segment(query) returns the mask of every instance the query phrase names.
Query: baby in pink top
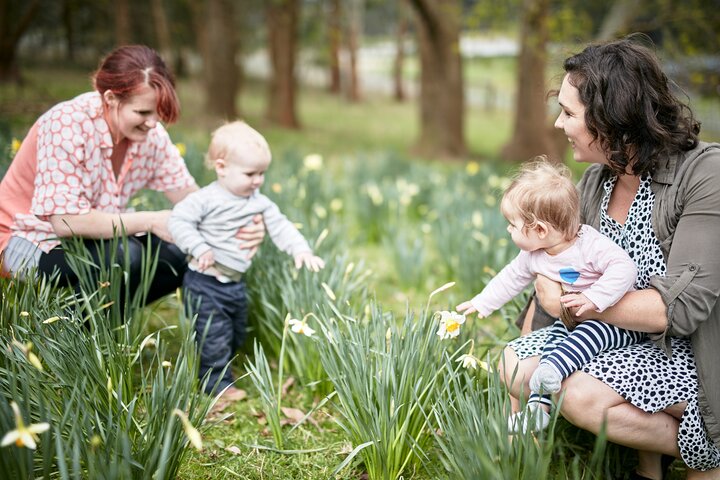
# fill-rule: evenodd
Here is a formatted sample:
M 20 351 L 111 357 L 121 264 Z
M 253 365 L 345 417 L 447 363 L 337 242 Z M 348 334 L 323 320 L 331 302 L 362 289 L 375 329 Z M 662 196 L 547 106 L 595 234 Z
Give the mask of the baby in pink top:
M 533 282 L 538 275 L 543 275 L 561 284 L 566 293 L 561 300 L 565 308 L 577 308 L 577 316 L 587 311 L 601 311 L 613 305 L 628 291 L 634 289 L 637 273 L 636 265 L 622 248 L 590 226 L 580 224 L 579 197 L 566 166 L 553 164 L 542 158 L 524 165 L 504 194 L 501 204 L 502 212 L 509 222 L 508 229 L 513 241 L 521 250 L 517 257 L 492 279 L 481 293 L 457 306 L 457 311 L 465 314 L 478 313 L 479 318 L 488 316 L 520 293 Z M 530 381 L 531 393 L 526 410 L 511 416 L 508 428 L 513 432 L 545 429 L 549 423 L 549 411 L 552 401 L 549 394 L 558 392 L 564 379 L 600 352 L 637 342 L 642 339 L 642 333 L 629 331 L 595 320 L 583 321 L 571 332 L 559 318 L 551 328 L 538 368 Z

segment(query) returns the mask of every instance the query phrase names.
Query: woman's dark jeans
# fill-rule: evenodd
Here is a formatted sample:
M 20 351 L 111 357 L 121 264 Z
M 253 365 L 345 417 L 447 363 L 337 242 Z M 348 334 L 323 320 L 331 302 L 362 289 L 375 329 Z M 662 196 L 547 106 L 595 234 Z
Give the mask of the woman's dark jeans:
M 118 240 L 103 240 L 87 239 L 83 241 L 86 250 L 96 264 L 100 264 L 100 255 L 104 255 L 106 265 L 111 257 L 113 246 L 116 262 L 123 262 L 125 258 L 125 250 L 127 246 L 129 263 L 126 267 L 129 273 L 129 281 L 130 291 L 133 296 L 141 282 L 142 263 L 147 248 L 151 248 L 153 252 L 158 252 L 158 261 L 156 270 L 149 287 L 146 303 L 150 303 L 174 291 L 182 285 L 182 280 L 187 267 L 186 256 L 173 244 L 163 241 L 158 237 L 151 234 L 147 236 L 137 237 L 133 236 Z M 77 291 L 80 287 L 80 282 L 67 260 L 66 253 L 62 246 L 58 246 L 50 251 L 41 255 L 38 266 L 40 272 L 50 275 L 55 272 L 59 272 L 59 285 L 64 286 L 73 286 Z

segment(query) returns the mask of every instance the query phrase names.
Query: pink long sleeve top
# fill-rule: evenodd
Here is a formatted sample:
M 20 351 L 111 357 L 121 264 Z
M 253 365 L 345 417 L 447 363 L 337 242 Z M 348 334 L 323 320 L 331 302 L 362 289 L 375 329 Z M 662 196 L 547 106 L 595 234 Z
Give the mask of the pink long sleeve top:
M 614 304 L 628 291 L 633 290 L 638 272 L 635 264 L 625 251 L 611 240 L 590 226 L 582 225 L 574 244 L 563 252 L 551 256 L 543 250 L 529 252 L 523 251 L 497 275 L 491 280 L 483 291 L 471 300 L 472 306 L 483 316 L 488 316 L 523 291 L 540 274 L 562 284 L 565 291 L 578 291 L 584 293 L 597 307 L 597 311 L 601 312 Z

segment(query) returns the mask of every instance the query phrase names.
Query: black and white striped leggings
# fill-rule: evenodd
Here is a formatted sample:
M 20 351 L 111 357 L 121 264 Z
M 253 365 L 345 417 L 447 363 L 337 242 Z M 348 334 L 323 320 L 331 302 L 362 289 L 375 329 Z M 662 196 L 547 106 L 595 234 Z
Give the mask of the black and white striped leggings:
M 547 340 L 542 350 L 540 363 L 550 363 L 556 367 L 564 379 L 587 363 L 598 354 L 605 351 L 634 344 L 643 340 L 644 333 L 620 328 L 597 320 L 589 320 L 581 322 L 573 331 L 569 332 L 561 320 L 557 320 L 551 327 Z

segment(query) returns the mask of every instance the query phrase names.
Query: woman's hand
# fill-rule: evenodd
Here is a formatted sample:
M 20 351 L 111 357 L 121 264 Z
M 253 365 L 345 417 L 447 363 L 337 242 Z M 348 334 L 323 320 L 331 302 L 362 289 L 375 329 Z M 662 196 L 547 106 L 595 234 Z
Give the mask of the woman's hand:
M 166 242 L 173 243 L 173 239 L 168 228 L 168 222 L 171 212 L 170 210 L 161 210 L 159 211 L 155 211 L 141 212 L 147 215 L 147 231 L 153 234 Z
M 254 217 L 252 222 L 238 230 L 236 237 L 237 238 L 242 241 L 241 246 L 242 249 L 248 249 L 248 253 L 246 259 L 250 260 L 255 255 L 265 236 L 265 224 L 264 226 L 262 215 L 259 214 Z
M 561 298 L 563 291 L 560 284 L 542 275 L 538 275 L 535 282 L 535 291 L 536 299 L 545 311 L 553 317 L 560 317 L 561 313 Z

